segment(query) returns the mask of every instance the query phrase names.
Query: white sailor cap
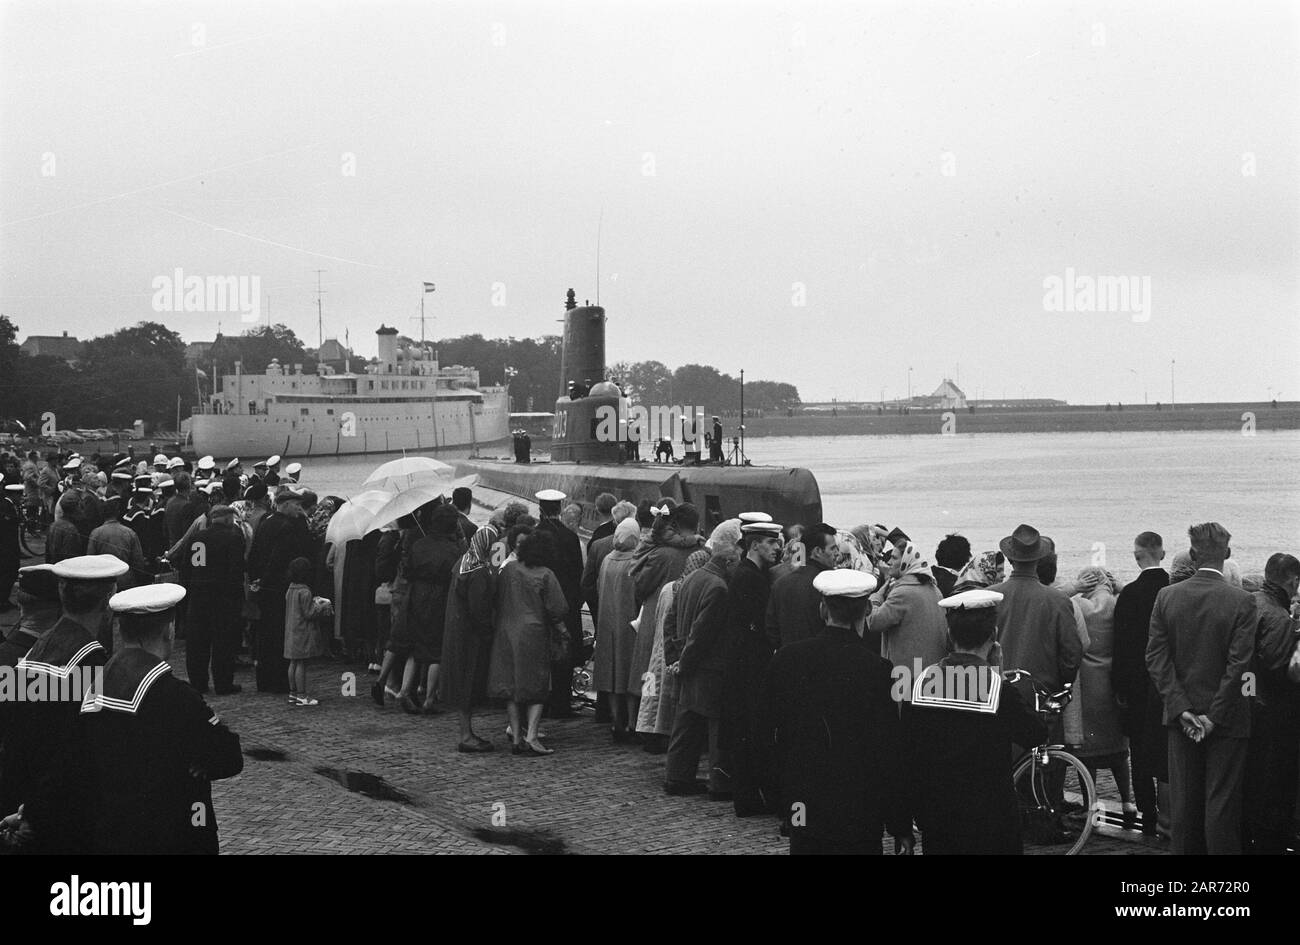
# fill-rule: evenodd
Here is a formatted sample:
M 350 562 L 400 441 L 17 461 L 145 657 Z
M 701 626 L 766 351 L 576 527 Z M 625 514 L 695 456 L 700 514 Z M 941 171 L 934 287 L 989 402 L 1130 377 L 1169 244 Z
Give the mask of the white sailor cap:
M 943 599 L 938 603 L 942 608 L 953 610 L 970 610 L 994 607 L 1004 598 L 1002 593 L 982 588 L 978 588 L 962 592 Z
M 183 458 L 178 456 L 170 459 L 167 463 L 167 469 L 183 468 L 185 464 Z
M 63 469 L 78 469 L 82 464 L 82 459 L 78 456 L 73 456 L 65 462 Z
M 128 455 L 118 460 L 114 465 L 114 469 L 129 468 L 132 464 L 132 460 Z
M 254 469 L 265 468 L 269 466 L 267 460 L 262 460 L 254 463 Z
M 180 585 L 172 583 L 157 583 L 139 586 L 118 592 L 109 599 L 109 608 L 117 613 L 145 614 L 158 613 L 174 607 L 186 597 L 186 589 Z
M 752 522 L 741 525 L 741 533 L 747 535 L 757 535 L 767 537 L 775 537 L 779 538 L 782 534 L 782 528 L 779 524 L 771 522 Z
M 302 470 L 302 464 L 297 462 L 288 464 L 285 469 L 286 474 L 291 475 L 299 474 Z
M 21 484 L 7 484 L 4 491 L 17 493 L 25 491 L 25 486 Z
M 240 460 L 237 456 L 228 462 L 225 467 L 225 471 L 231 471 L 240 465 Z
M 202 488 L 210 495 L 223 489 L 222 483 L 218 480 L 212 479 Z
M 770 514 L 759 512 L 742 512 L 738 517 L 743 524 L 762 523 L 771 523 L 773 520 Z
M 168 462 L 166 455 L 160 453 L 155 455 L 152 464 L 156 466 L 161 465 L 165 466 Z
M 129 481 L 134 478 L 130 472 L 122 470 L 116 470 L 111 473 L 111 478 L 115 480 Z
M 57 577 L 70 580 L 103 580 L 119 578 L 129 570 L 127 564 L 115 556 L 107 554 L 77 556 L 65 559 L 54 564 L 53 571 Z
M 175 482 L 171 477 L 160 479 L 156 485 L 159 490 L 175 486 Z
M 863 597 L 876 590 L 877 582 L 875 576 L 869 573 L 847 568 L 836 568 L 823 571 L 814 578 L 813 588 L 826 597 Z
M 561 491 L 554 489 L 547 489 L 535 493 L 535 497 L 538 501 L 551 502 L 559 502 L 564 500 L 567 496 Z
M 269 467 L 273 467 L 278 465 L 281 461 L 281 456 L 278 454 L 272 456 L 266 460 L 266 465 Z
M 210 470 L 215 468 L 215 460 L 213 456 L 207 455 L 198 460 L 197 464 L 197 468 L 201 470 Z
M 133 489 L 133 495 L 138 496 L 151 496 L 154 491 L 152 488 L 145 486 L 138 486 Z

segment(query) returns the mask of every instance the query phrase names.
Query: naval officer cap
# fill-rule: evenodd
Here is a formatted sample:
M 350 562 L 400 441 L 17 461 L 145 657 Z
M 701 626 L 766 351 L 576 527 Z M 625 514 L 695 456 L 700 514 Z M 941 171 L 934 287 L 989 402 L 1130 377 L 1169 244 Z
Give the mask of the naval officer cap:
M 1003 594 L 988 589 L 978 588 L 962 592 L 943 599 L 938 604 L 945 609 L 958 611 L 969 610 L 976 610 L 995 607 L 1003 598 Z
M 128 481 L 133 479 L 132 475 L 129 471 L 123 470 L 116 470 L 111 473 L 111 479 L 122 481 Z
M 266 460 L 266 465 L 269 467 L 273 467 L 278 466 L 281 461 L 281 456 L 277 453 Z
M 183 458 L 177 456 L 169 460 L 166 468 L 170 470 L 173 469 L 183 468 L 185 464 Z
M 769 523 L 773 521 L 771 515 L 761 512 L 743 512 L 738 516 L 742 524 Z
M 129 569 L 126 563 L 113 555 L 105 554 L 77 556 L 65 559 L 54 564 L 52 570 L 56 577 L 67 580 L 93 581 L 115 579 L 125 574 Z
M 553 489 L 546 489 L 535 493 L 535 498 L 541 502 L 562 502 L 567 496 L 561 491 Z
M 294 475 L 299 474 L 302 470 L 302 463 L 294 462 L 285 467 L 285 472 L 289 475 Z
M 264 469 L 268 467 L 268 464 L 266 460 L 262 460 L 254 463 L 254 469 Z
M 197 468 L 201 470 L 210 470 L 215 468 L 215 460 L 213 456 L 207 455 L 198 460 Z
M 173 479 L 169 477 L 167 477 L 160 480 L 157 484 L 157 489 L 162 490 L 168 488 L 174 487 L 175 483 Z
M 761 537 L 774 537 L 779 538 L 782 533 L 782 528 L 779 524 L 772 522 L 752 522 L 741 525 L 741 531 L 743 535 L 755 535 Z
M 74 470 L 80 468 L 82 461 L 81 457 L 77 456 L 73 456 L 64 464 L 63 468 L 69 470 Z
M 153 466 L 166 466 L 168 459 L 165 454 L 155 454 L 153 461 Z
M 117 459 L 114 466 L 115 469 L 126 469 L 131 467 L 132 461 L 129 456 L 121 456 L 121 458 Z
M 174 607 L 186 597 L 186 589 L 178 584 L 168 583 L 158 583 L 134 587 L 114 594 L 109 601 L 110 610 L 120 614 L 153 614 L 162 612 Z
M 21 493 L 25 491 L 25 486 L 21 484 L 6 484 L 5 489 L 6 493 L 16 494 Z
M 228 462 L 225 467 L 225 471 L 232 471 L 240 465 L 240 461 L 238 457 L 235 457 Z
M 877 583 L 875 576 L 869 573 L 845 568 L 838 568 L 823 571 L 814 578 L 813 588 L 826 597 L 845 597 L 854 598 L 865 597 L 876 589 Z

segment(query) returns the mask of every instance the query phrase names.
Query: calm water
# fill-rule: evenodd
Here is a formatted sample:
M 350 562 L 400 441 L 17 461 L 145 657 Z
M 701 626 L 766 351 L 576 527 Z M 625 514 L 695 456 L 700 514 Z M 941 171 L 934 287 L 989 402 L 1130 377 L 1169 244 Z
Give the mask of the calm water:
M 993 548 L 1023 520 L 1056 540 L 1064 576 L 1091 562 L 1095 543 L 1105 544 L 1106 565 L 1126 580 L 1136 572 L 1130 553 L 1132 536 L 1147 529 L 1161 533 L 1169 550 L 1183 549 L 1189 523 L 1217 519 L 1233 534 L 1234 557 L 1246 572 L 1260 571 L 1271 552 L 1300 552 L 1300 494 L 1295 473 L 1300 466 L 1300 430 L 1248 436 L 1224 432 L 1127 433 L 1045 433 L 932 436 L 754 438 L 747 445 L 753 462 L 810 467 L 819 481 L 826 521 L 843 528 L 871 521 L 901 526 L 928 556 L 946 532 L 961 531 L 977 550 Z M 373 468 L 390 457 L 309 461 L 303 480 L 322 493 L 351 494 Z

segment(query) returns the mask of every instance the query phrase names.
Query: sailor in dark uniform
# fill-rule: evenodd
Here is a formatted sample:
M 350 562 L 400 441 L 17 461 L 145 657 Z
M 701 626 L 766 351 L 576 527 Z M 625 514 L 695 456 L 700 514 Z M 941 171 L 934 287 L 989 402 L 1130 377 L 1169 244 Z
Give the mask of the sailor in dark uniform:
M 914 682 L 910 712 L 905 717 L 905 742 L 909 750 L 908 791 L 914 818 L 920 828 L 924 854 L 1022 854 L 1017 800 L 1011 779 L 1012 745 L 1038 745 L 1047 737 L 1047 729 L 1028 701 L 1012 685 L 1004 685 L 999 669 L 987 662 L 996 631 L 997 603 L 1003 599 L 1002 593 L 978 588 L 943 599 L 953 651 L 938 663 L 926 668 Z
M 733 770 L 729 772 L 734 793 L 733 804 L 737 817 L 749 816 L 774 809 L 775 799 L 765 796 L 769 771 L 764 741 L 759 730 L 760 689 L 773 649 L 765 634 L 765 621 L 770 591 L 770 571 L 780 557 L 782 528 L 765 513 L 742 513 L 741 560 L 728 584 L 727 616 L 723 639 L 723 704 L 721 740 L 724 751 L 729 752 Z
M 272 489 L 281 484 L 281 478 L 279 475 L 279 465 L 281 461 L 281 457 L 277 454 L 265 460 L 266 467 L 263 478 L 268 487 Z
M 87 674 L 104 665 L 108 655 L 95 637 L 108 612 L 107 602 L 128 565 L 110 554 L 67 558 L 53 565 L 64 612 L 60 620 L 43 635 L 17 664 L 19 681 L 28 697 L 5 707 L 7 716 L 0 768 L 0 808 L 6 816 L 6 831 L 23 852 L 54 853 L 85 853 L 89 846 L 88 798 L 83 768 L 84 754 L 78 717 Z M 31 699 L 31 694 L 43 689 L 43 698 Z
M 154 560 L 160 558 L 170 545 L 167 539 L 166 514 L 166 507 L 170 499 L 176 495 L 174 480 L 169 477 L 157 482 L 154 488 L 153 505 L 150 512 L 149 527 L 149 543 L 142 543 L 147 559 Z
M 87 780 L 92 803 L 91 852 L 103 854 L 215 854 L 219 852 L 217 825 L 212 803 L 211 781 L 235 776 L 243 770 L 240 742 L 192 687 L 174 678 L 167 660 L 173 646 L 175 607 L 185 597 L 185 589 L 176 584 L 154 584 L 133 588 L 114 595 L 109 604 L 118 616 L 123 646 L 104 667 L 102 688 L 87 695 L 80 709 L 87 755 Z
M 241 498 L 243 492 L 242 473 L 242 466 L 238 457 L 234 457 L 228 462 L 225 468 L 222 483 L 227 502 L 232 502 Z
M 790 835 L 790 854 L 881 854 L 884 828 L 895 838 L 895 852 L 911 853 L 912 835 L 900 754 L 900 720 L 892 695 L 892 666 L 861 641 L 865 618 L 876 582 L 872 575 L 849 569 L 830 569 L 817 575 L 813 587 L 822 594 L 821 612 L 824 625 L 817 635 L 785 646 L 774 655 L 765 675 L 762 691 L 762 729 L 774 760 L 775 800 Z
M 552 663 L 552 683 L 548 717 L 559 718 L 572 716 L 572 682 L 573 670 L 582 642 L 581 610 L 583 602 L 581 583 L 584 566 L 580 541 L 577 535 L 562 522 L 560 516 L 566 494 L 558 490 L 549 489 L 537 492 L 534 497 L 538 500 L 540 517 L 538 529 L 550 532 L 555 541 L 557 556 L 551 567 L 570 607 L 564 621 L 569 640 L 568 656 L 565 660 Z
M 132 491 L 127 509 L 121 519 L 122 523 L 132 530 L 140 541 L 141 549 L 147 562 L 152 566 L 155 556 L 161 551 L 151 548 L 150 509 L 153 493 L 152 487 L 140 486 L 138 482 Z M 147 476 L 137 478 L 148 480 Z
M 195 467 L 194 482 L 201 485 L 215 478 L 216 474 L 216 466 L 214 456 L 208 455 L 199 459 Z

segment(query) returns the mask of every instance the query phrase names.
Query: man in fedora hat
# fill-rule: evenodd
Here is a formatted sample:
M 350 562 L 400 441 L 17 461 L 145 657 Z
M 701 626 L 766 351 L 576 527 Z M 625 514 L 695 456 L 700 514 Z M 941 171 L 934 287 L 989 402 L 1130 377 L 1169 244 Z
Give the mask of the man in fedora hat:
M 1002 649 L 1002 668 L 1027 670 L 1042 684 L 1055 691 L 1074 681 L 1082 659 L 1082 645 L 1076 632 L 1073 609 L 1066 594 L 1038 582 L 1037 562 L 1055 550 L 1053 541 L 1028 524 L 1022 524 L 1009 536 L 1001 540 L 1000 549 L 1012 566 L 1012 573 L 1007 580 L 988 589 L 1003 594 L 1003 599 L 997 606 L 998 641 Z

